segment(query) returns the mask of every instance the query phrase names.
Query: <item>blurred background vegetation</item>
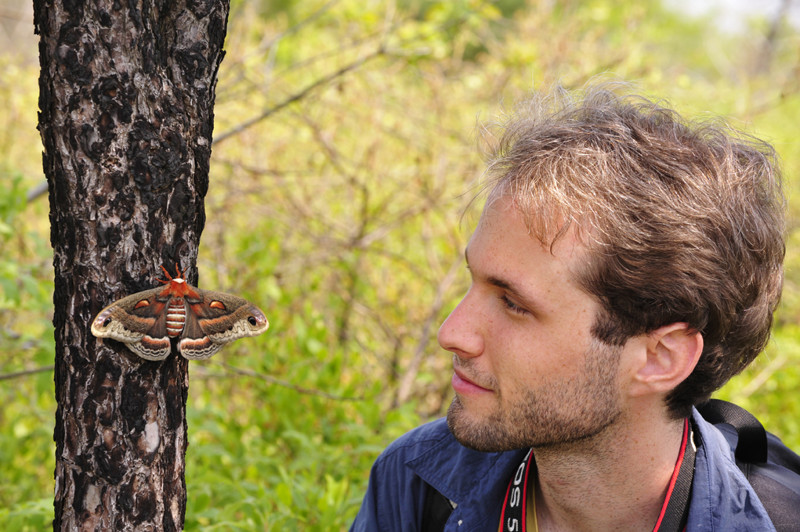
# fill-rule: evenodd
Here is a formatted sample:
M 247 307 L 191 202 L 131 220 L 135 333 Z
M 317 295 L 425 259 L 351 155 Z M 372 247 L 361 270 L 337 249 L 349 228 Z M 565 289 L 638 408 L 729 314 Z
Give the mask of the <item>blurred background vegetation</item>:
M 767 353 L 717 394 L 746 406 L 795 449 L 800 449 L 800 269 L 799 194 L 800 35 L 786 0 L 735 25 L 719 23 L 725 11 L 690 18 L 680 4 L 646 0 L 386 0 L 363 2 L 352 0 L 233 0 L 218 90 L 210 187 L 199 261 L 201 287 L 236 292 L 260 304 L 272 323 L 268 335 L 236 343 L 209 362 L 190 364 L 187 530 L 343 530 L 354 517 L 364 492 L 371 462 L 388 442 L 419 423 L 442 415 L 450 399 L 450 358 L 435 342 L 436 329 L 468 285 L 461 252 L 476 219 L 469 203 L 482 174 L 478 122 L 492 118 L 534 88 L 559 82 L 574 88 L 597 76 L 628 80 L 692 116 L 723 114 L 735 124 L 772 142 L 782 156 L 791 216 L 785 292 Z M 42 188 L 41 145 L 36 127 L 38 61 L 29 8 L 8 0 L 0 2 L 0 365 L 0 522 L 2 530 L 47 529 L 52 519 L 54 395 L 53 391 L 52 272 L 47 196 Z

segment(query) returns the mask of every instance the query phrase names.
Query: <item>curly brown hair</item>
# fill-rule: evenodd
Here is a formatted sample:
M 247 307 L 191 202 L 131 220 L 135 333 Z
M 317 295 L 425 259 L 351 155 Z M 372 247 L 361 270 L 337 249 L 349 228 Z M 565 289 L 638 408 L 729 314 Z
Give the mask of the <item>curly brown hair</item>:
M 548 95 L 537 95 L 524 103 L 507 123 L 489 161 L 490 198 L 510 194 L 525 217 L 533 235 L 550 245 L 572 227 L 587 246 L 589 260 L 575 275 L 581 286 L 600 301 L 602 307 L 591 332 L 606 344 L 621 345 L 629 338 L 674 322 L 684 322 L 702 334 L 705 347 L 694 371 L 666 397 L 669 414 L 681 418 L 749 364 L 765 348 L 783 280 L 785 206 L 776 154 L 771 145 L 734 129 L 720 120 L 688 121 L 664 105 L 624 91 L 620 86 L 588 87 L 582 96 L 559 89 Z

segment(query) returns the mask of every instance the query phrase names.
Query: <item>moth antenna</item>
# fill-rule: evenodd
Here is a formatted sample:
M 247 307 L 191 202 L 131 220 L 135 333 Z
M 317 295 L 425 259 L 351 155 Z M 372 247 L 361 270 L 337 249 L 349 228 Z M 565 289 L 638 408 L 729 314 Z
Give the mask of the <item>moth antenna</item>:
M 166 276 L 168 280 L 158 279 L 158 283 L 159 282 L 163 284 L 169 284 L 173 279 L 172 277 L 167 270 L 162 264 L 160 267 Z
M 179 267 L 179 264 L 176 260 L 175 266 L 177 274 L 177 278 L 180 278 L 185 279 L 184 272 L 185 274 L 185 270 L 182 272 Z

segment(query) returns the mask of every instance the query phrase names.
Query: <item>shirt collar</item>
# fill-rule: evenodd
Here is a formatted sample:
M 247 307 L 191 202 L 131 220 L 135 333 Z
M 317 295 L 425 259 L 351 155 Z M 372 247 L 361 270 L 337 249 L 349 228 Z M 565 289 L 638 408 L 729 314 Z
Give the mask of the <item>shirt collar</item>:
M 490 521 L 498 520 L 508 482 L 515 470 L 526 454 L 527 450 L 520 450 L 496 453 L 487 453 L 471 450 L 458 443 L 448 430 L 441 439 L 407 459 L 405 463 L 411 470 L 443 495 L 457 505 L 456 512 L 473 525 Z

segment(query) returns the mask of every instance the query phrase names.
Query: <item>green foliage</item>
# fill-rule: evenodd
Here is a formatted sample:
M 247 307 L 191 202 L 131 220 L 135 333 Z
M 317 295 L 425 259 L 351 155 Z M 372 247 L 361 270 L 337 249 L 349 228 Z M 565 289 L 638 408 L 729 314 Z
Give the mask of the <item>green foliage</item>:
M 51 252 L 42 234 L 35 229 L 36 224 L 26 223 L 24 217 L 35 212 L 27 204 L 23 178 L 20 174 L 0 171 L 6 184 L 0 194 L 0 279 L 0 345 L 3 355 L 0 374 L 24 373 L 33 369 L 21 382 L 0 381 L 0 451 L 0 478 L 5 479 L 0 488 L 0 521 L 4 530 L 39 530 L 52 519 L 52 496 L 48 497 L 47 486 L 51 485 L 54 460 L 52 437 L 54 424 L 53 377 L 51 371 L 36 371 L 37 367 L 46 369 L 53 363 L 54 341 L 51 322 L 53 281 L 49 264 Z
M 387 443 L 422 421 L 441 415 L 449 402 L 450 358 L 435 344 L 436 329 L 466 287 L 462 251 L 475 219 L 470 199 L 478 187 L 483 166 L 475 142 L 476 121 L 492 117 L 532 89 L 559 81 L 574 88 L 597 76 L 626 78 L 691 114 L 720 113 L 773 142 L 782 156 L 792 219 L 798 212 L 800 155 L 795 122 L 800 108 L 795 29 L 785 26 L 770 50 L 762 45 L 766 27 L 755 26 L 744 35 L 720 34 L 706 21 L 688 21 L 655 2 L 561 1 L 406 0 L 399 2 L 234 2 L 218 90 L 210 191 L 206 199 L 207 223 L 200 249 L 200 287 L 236 292 L 260 304 L 272 323 L 268 334 L 236 343 L 209 362 L 190 364 L 187 530 L 343 530 L 357 512 L 372 461 Z M 0 53 L 0 277 L 0 374 L 31 373 L 0 381 L 0 520 L 3 530 L 40 530 L 52 520 L 54 399 L 53 394 L 52 275 L 46 200 L 26 198 L 43 177 L 36 135 L 36 61 Z M 793 224 L 789 236 L 784 297 L 775 321 L 774 338 L 764 356 L 719 392 L 752 410 L 791 446 L 800 449 L 800 405 L 793 399 L 800 385 L 800 237 Z

